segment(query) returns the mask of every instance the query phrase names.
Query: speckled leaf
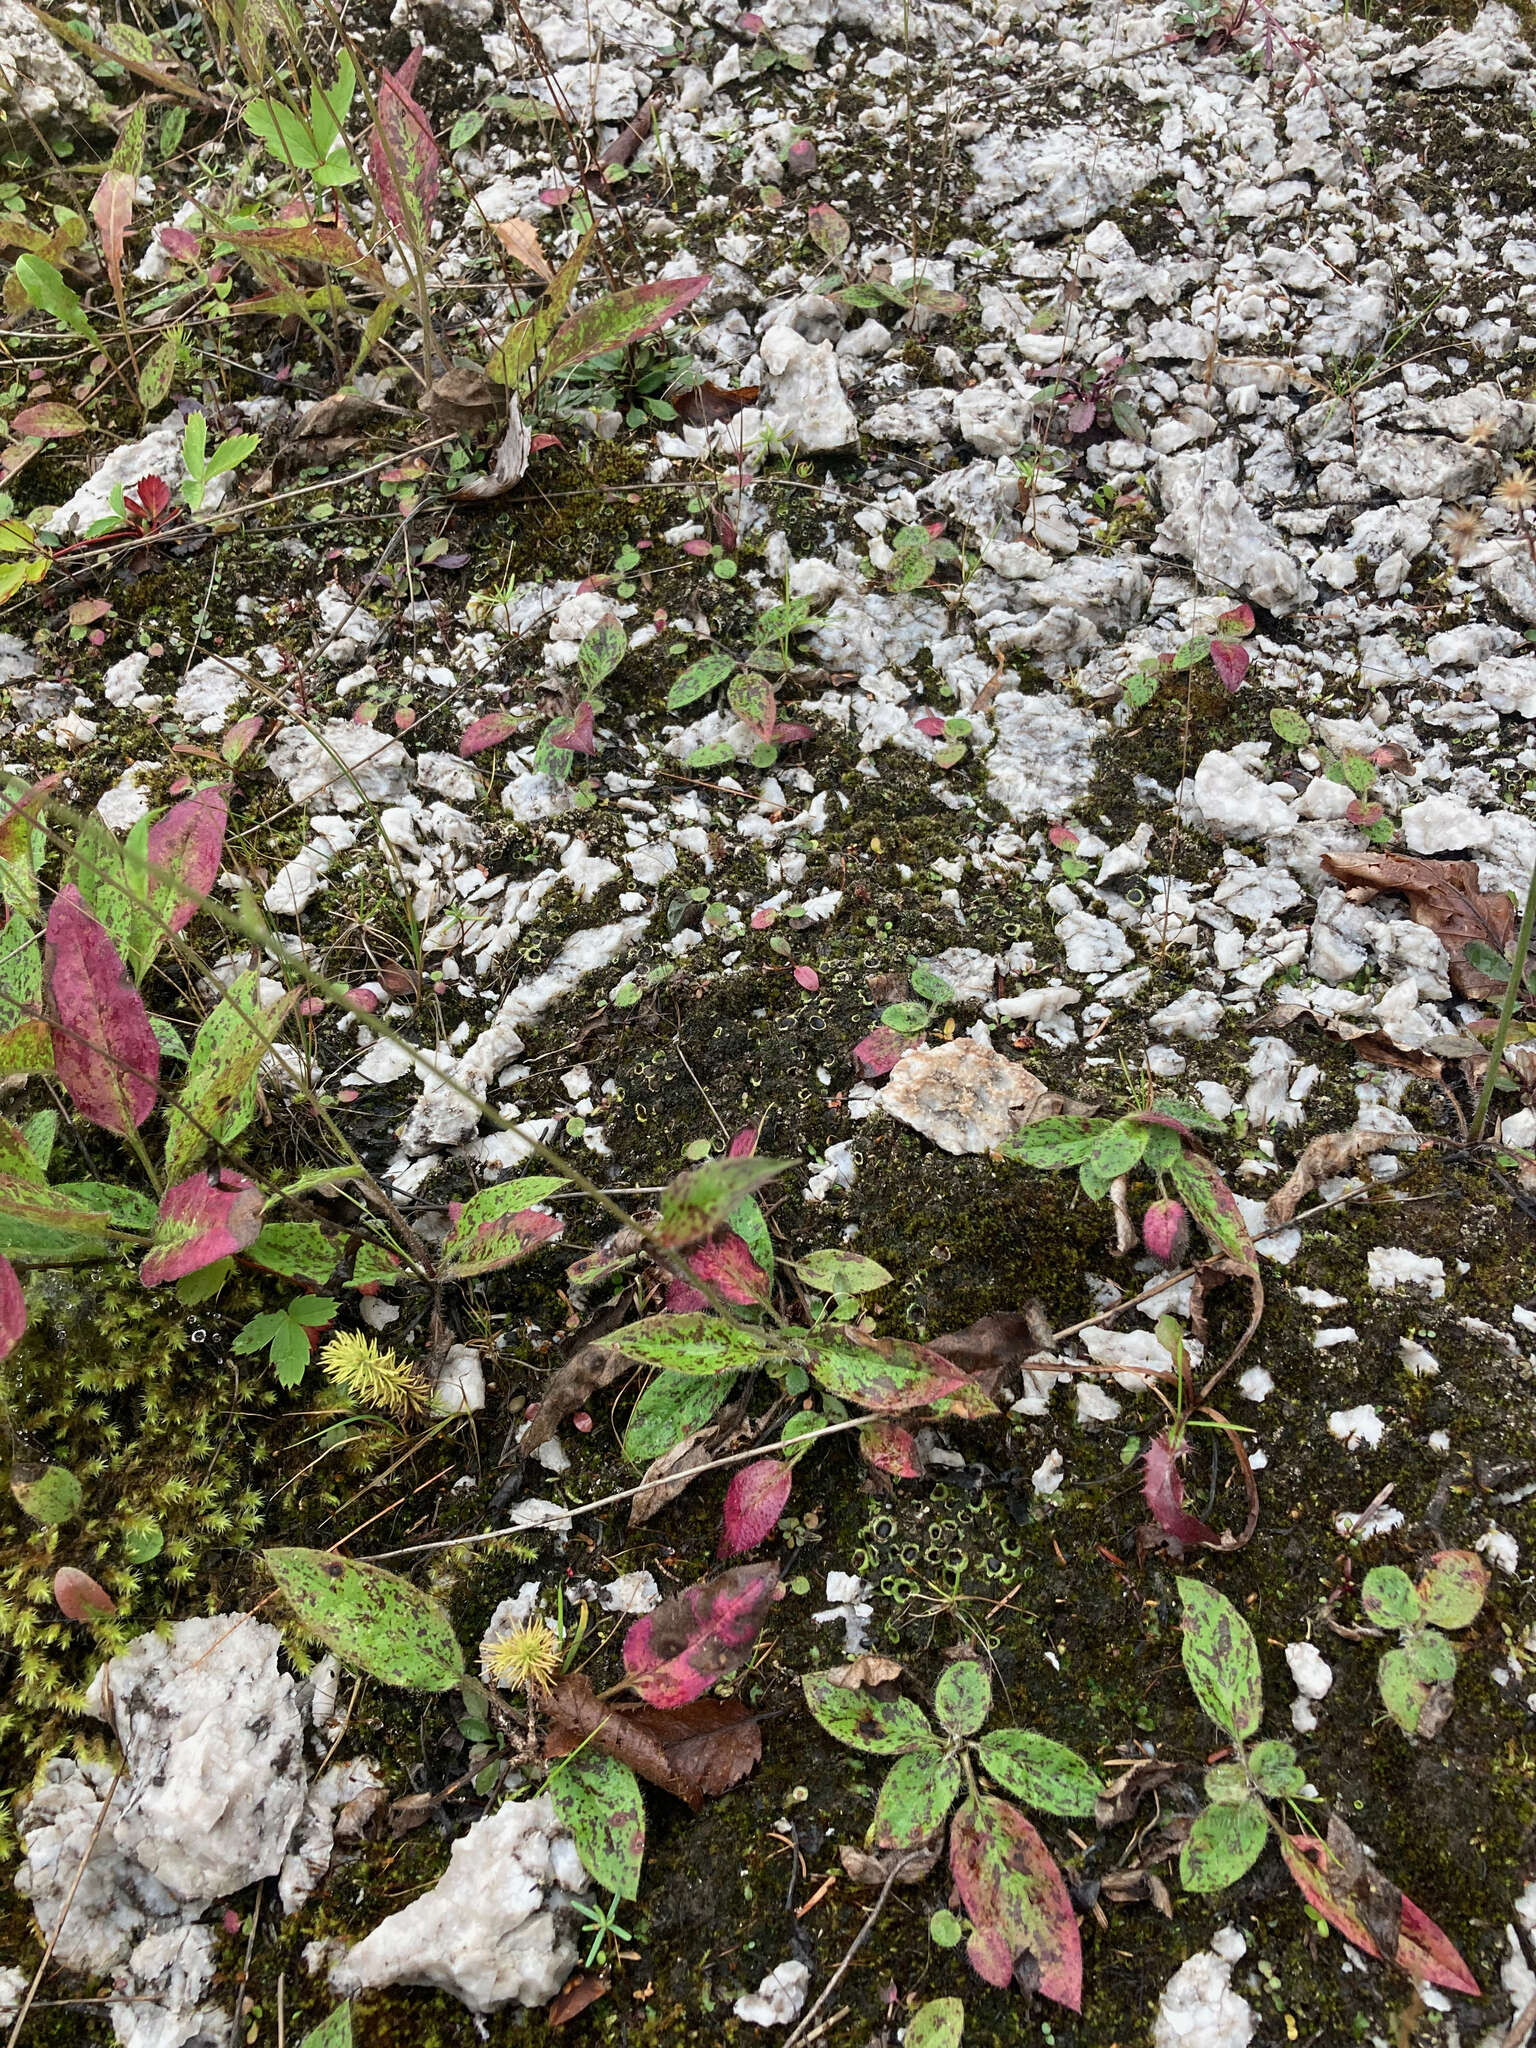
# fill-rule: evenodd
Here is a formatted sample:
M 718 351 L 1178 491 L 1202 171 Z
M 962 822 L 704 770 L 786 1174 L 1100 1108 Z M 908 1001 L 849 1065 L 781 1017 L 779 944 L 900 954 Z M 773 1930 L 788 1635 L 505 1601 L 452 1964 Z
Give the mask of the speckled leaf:
M 134 962 L 140 977 L 166 936 L 180 933 L 191 921 L 200 907 L 199 899 L 211 892 L 219 870 L 228 820 L 228 802 L 222 787 L 208 785 L 174 805 L 149 828 L 146 855 L 149 870 L 152 925 L 148 957 Z
M 247 1256 L 254 1265 L 285 1278 L 307 1281 L 319 1287 L 330 1280 L 340 1256 L 341 1241 L 315 1223 L 278 1223 L 266 1224 L 247 1250 Z
M 992 1687 L 986 1671 L 978 1659 L 966 1656 L 947 1666 L 938 1679 L 934 1694 L 934 1713 L 941 1726 L 953 1737 L 971 1736 L 983 1726 L 991 1709 Z
M 965 1801 L 950 1826 L 950 1863 L 957 1891 L 974 1927 L 967 1952 L 973 1968 L 988 1982 L 1003 1989 L 1011 1984 L 1016 1959 L 1029 1954 L 1039 1972 L 1039 1992 L 1075 2012 L 1081 2005 L 1081 1952 L 1076 1920 L 1062 1874 L 1036 1830 L 1025 1817 L 1004 1801 L 985 1797 Z
M 173 1182 L 186 1176 L 214 1139 L 224 1146 L 233 1142 L 247 1127 L 255 1111 L 258 1072 L 283 1017 L 294 999 L 291 995 L 264 1013 L 258 999 L 260 975 L 253 969 L 233 982 L 197 1033 L 177 1103 L 169 1112 L 165 1153 L 166 1177 Z
M 742 1240 L 750 1256 L 763 1275 L 766 1285 L 771 1288 L 775 1266 L 771 1237 L 760 1206 L 754 1197 L 747 1197 L 733 1209 L 727 1219 L 727 1228 Z
M 860 1339 L 847 1328 L 806 1334 L 802 1340 L 807 1371 L 825 1391 L 856 1406 L 887 1414 L 927 1408 L 944 1415 L 986 1420 L 996 1414 L 995 1404 L 981 1386 L 933 1349 L 897 1339 Z
M 1403 1649 L 1395 1648 L 1386 1652 L 1379 1661 L 1377 1675 L 1380 1696 L 1389 1713 L 1404 1733 L 1411 1737 L 1417 1735 L 1422 1715 L 1434 1687 L 1415 1674 L 1409 1657 Z
M 742 1555 L 764 1542 L 777 1526 L 790 1496 L 793 1475 L 791 1466 L 779 1458 L 768 1457 L 739 1468 L 729 1484 L 723 1506 L 723 1528 L 717 1555 L 722 1560 Z
M 147 1287 L 175 1280 L 249 1247 L 259 1235 L 264 1198 L 259 1187 L 245 1176 L 224 1168 L 197 1172 L 166 1190 L 161 1200 L 151 1248 L 140 1267 L 140 1280 Z
M 348 1666 L 393 1685 L 441 1693 L 458 1684 L 463 1676 L 463 1656 L 445 1608 L 404 1579 L 375 1566 L 343 1559 L 332 1552 L 295 1548 L 265 1550 L 265 1561 L 306 1632 L 320 1640 Z
M 863 1424 L 858 1433 L 859 1456 L 873 1468 L 895 1477 L 914 1479 L 921 1476 L 922 1469 L 913 1435 L 894 1420 L 882 1419 Z
M 1257 1799 L 1249 1798 L 1242 1802 L 1214 1804 L 1204 1809 L 1196 1818 L 1180 1855 L 1180 1878 L 1187 1892 L 1202 1893 L 1222 1890 L 1242 1877 L 1256 1862 L 1264 1847 L 1268 1831 L 1264 1807 Z
M 1187 1677 L 1205 1714 L 1235 1740 L 1246 1740 L 1256 1732 L 1263 1716 L 1262 1679 L 1258 1651 L 1251 1630 L 1227 1597 L 1194 1579 L 1181 1578 L 1176 1582 L 1184 1606 L 1182 1652 Z
M 578 673 L 584 692 L 590 694 L 598 690 L 605 679 L 621 662 L 627 649 L 627 638 L 624 628 L 615 614 L 609 613 L 603 616 L 584 637 L 579 646 L 577 663 Z
M 1306 1785 L 1306 1774 L 1296 1762 L 1296 1752 L 1291 1744 L 1276 1740 L 1268 1740 L 1255 1745 L 1249 1753 L 1248 1762 L 1254 1784 L 1263 1795 L 1271 1798 L 1299 1796 Z
M 905 2031 L 904 2048 L 960 2048 L 963 2033 L 965 2010 L 963 2000 L 957 1997 L 945 1997 L 926 2001 L 914 2014 Z
M 837 1685 L 829 1672 L 815 1672 L 802 1675 L 802 1688 L 811 1713 L 827 1733 L 846 1746 L 877 1755 L 900 1755 L 936 1741 L 921 1708 L 901 1696 L 887 1702 L 864 1690 Z
M 580 309 L 553 334 L 540 366 L 541 378 L 559 375 L 596 355 L 643 339 L 659 330 L 706 289 L 710 281 L 708 274 L 661 280 L 606 294 Z
M 14 1466 L 10 1482 L 12 1493 L 23 1513 L 43 1526 L 52 1527 L 69 1522 L 79 1511 L 83 1495 L 80 1483 L 73 1473 L 63 1467 Z
M 763 675 L 743 671 L 733 679 L 726 697 L 732 712 L 760 738 L 765 739 L 773 732 L 777 716 L 777 705 L 772 687 Z
M 111 1219 L 104 1205 L 34 1181 L 0 1171 L 0 1255 L 25 1262 L 86 1259 L 100 1255 L 106 1248 Z
M 1169 1170 L 1175 1189 L 1198 1224 L 1219 1251 L 1234 1260 L 1244 1272 L 1257 1273 L 1257 1256 L 1245 1221 L 1233 1195 L 1214 1165 L 1207 1158 L 1185 1151 Z
M 1435 1629 L 1427 1627 L 1406 1637 L 1401 1647 L 1416 1678 L 1431 1686 L 1444 1685 L 1453 1682 L 1456 1671 L 1456 1653 L 1448 1638 Z
M 734 1375 L 703 1376 L 662 1370 L 650 1381 L 636 1402 L 624 1434 L 623 1451 L 628 1461 L 639 1466 L 648 1465 L 708 1423 L 729 1395 L 735 1383 Z
M 731 676 L 736 666 L 734 657 L 717 648 L 683 670 L 671 685 L 666 702 L 666 709 L 679 709 L 714 690 Z
M 645 1845 L 645 1815 L 642 1795 L 634 1771 L 612 1755 L 591 1747 L 565 1760 L 552 1771 L 547 1785 L 557 1816 L 571 1832 L 583 1867 L 599 1886 L 629 1901 L 637 1898 Z
M 16 1274 L 8 1260 L 0 1256 L 0 1361 L 7 1357 L 24 1335 L 27 1328 L 27 1308 L 24 1294 Z
M 849 1296 L 876 1291 L 890 1284 L 893 1277 L 887 1269 L 875 1261 L 856 1253 L 835 1249 L 823 1249 L 811 1253 L 794 1263 L 794 1270 L 803 1283 L 817 1291 L 840 1296 Z
M 41 915 L 37 873 L 48 844 L 39 824 L 47 797 L 62 779 L 52 774 L 29 786 L 9 781 L 0 820 L 0 898 L 10 911 L 33 923 Z
M 1311 1906 L 1362 1953 L 1397 1964 L 1413 1978 L 1473 1997 L 1482 1996 L 1479 1985 L 1444 1932 L 1406 1894 L 1400 1894 L 1400 1919 L 1393 1953 L 1384 1955 L 1363 1916 L 1364 1891 L 1358 1881 L 1352 1884 L 1348 1864 L 1321 1840 L 1311 1835 L 1280 1836 L 1280 1848 L 1289 1872 Z M 1385 1878 L 1376 1877 L 1376 1887 L 1394 1889 Z
M 497 711 L 485 715 L 473 721 L 461 735 L 458 751 L 461 757 L 467 758 L 505 743 L 516 735 L 520 728 L 521 721 L 514 713 Z
M 1424 1619 L 1440 1629 L 1456 1629 L 1468 1626 L 1474 1620 L 1484 1604 L 1490 1574 L 1483 1561 L 1474 1551 L 1454 1550 L 1435 1553 L 1418 1583 L 1418 1596 Z
M 1115 1179 L 1134 1170 L 1141 1160 L 1148 1140 L 1148 1126 L 1132 1118 L 1123 1118 L 1107 1125 L 1100 1125 L 1093 1137 L 1087 1157 L 1081 1162 L 1080 1175 L 1093 1177 L 1097 1192 L 1101 1192 Z
M 807 232 L 818 249 L 835 265 L 850 246 L 852 231 L 846 218 L 830 203 L 822 202 L 809 207 L 807 211 Z
M 797 1162 L 754 1156 L 714 1159 L 677 1175 L 663 1193 L 655 1241 L 672 1250 L 685 1249 L 721 1229 L 737 1205 Z
M 666 1296 L 667 1309 L 673 1313 L 706 1311 L 712 1306 L 706 1286 L 724 1301 L 739 1306 L 761 1306 L 771 1290 L 768 1277 L 742 1238 L 726 1228 L 686 1253 L 685 1264 L 702 1284 L 697 1289 L 676 1275 L 669 1279 Z
M 1094 1118 L 1058 1116 L 1040 1119 L 1026 1124 L 1000 1147 L 1001 1157 L 1016 1163 L 1048 1172 L 1081 1166 L 1088 1157 L 1102 1124 Z
M 1009 1728 L 984 1735 L 977 1746 L 981 1766 L 1002 1788 L 1035 1809 L 1064 1817 L 1092 1817 L 1096 1800 L 1107 1791 L 1102 1779 L 1082 1757 L 1066 1746 L 1031 1731 Z
M 144 1122 L 155 1105 L 161 1053 L 143 1001 L 105 930 L 85 908 L 77 888 L 61 889 L 50 907 L 42 975 L 56 1070 L 76 1109 L 89 1121 L 120 1135 Z
M 885 1777 L 877 1797 L 872 1838 L 875 1847 L 906 1849 L 917 1847 L 938 1833 L 962 1788 L 962 1769 L 958 1758 L 947 1756 L 935 1740 L 923 1748 L 899 1757 Z
M 354 2040 L 350 2002 L 336 2007 L 327 2017 L 305 2035 L 297 2048 L 353 2048 Z
M 1395 1566 L 1377 1566 L 1367 1573 L 1361 1588 L 1361 1606 L 1369 1620 L 1378 1627 L 1395 1630 L 1417 1626 L 1423 1617 L 1419 1595 L 1406 1572 Z
M 440 1276 L 446 1280 L 479 1277 L 527 1257 L 563 1232 L 562 1220 L 534 1207 L 568 1185 L 561 1177 L 537 1176 L 500 1184 L 475 1194 L 459 1211 L 441 1251 Z
M 687 1705 L 722 1679 L 733 1676 L 747 1660 L 766 1619 L 780 1580 L 777 1565 L 767 1563 L 735 1567 L 674 1596 L 631 1625 L 624 1638 L 623 1655 L 629 1682 L 650 1705 L 664 1707 Z
M 676 1374 L 715 1375 L 752 1369 L 760 1363 L 766 1343 L 762 1334 L 751 1328 L 704 1312 L 649 1317 L 605 1336 L 604 1345 L 641 1364 L 658 1366 Z
M 43 1011 L 43 963 L 35 932 L 14 909 L 0 932 L 0 1073 L 48 1072 L 54 1067 L 52 1040 Z

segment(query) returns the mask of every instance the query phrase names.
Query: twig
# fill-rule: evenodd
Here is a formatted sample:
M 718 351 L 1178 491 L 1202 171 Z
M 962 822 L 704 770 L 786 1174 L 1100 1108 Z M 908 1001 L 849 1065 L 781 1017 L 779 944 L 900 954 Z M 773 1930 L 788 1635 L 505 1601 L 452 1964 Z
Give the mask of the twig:
M 88 1863 L 98 1840 L 114 1795 L 126 1769 L 126 1760 L 119 1764 L 106 1793 L 62 1908 L 50 1934 L 44 1951 L 7 2040 L 6 2048 L 15 2048 L 24 2024 L 63 1929 Z
M 921 1859 L 924 1851 L 908 1851 L 893 1864 L 875 1903 L 820 1996 L 785 2043 L 785 2048 L 794 2048 L 807 2037 L 809 2026 L 847 1972 L 857 1954 L 869 1939 L 890 1892 L 901 1874 L 910 1864 Z
M 1502 2048 L 1521 2048 L 1536 2021 L 1536 1995 L 1533 1995 L 1512 2023 L 1502 2042 Z

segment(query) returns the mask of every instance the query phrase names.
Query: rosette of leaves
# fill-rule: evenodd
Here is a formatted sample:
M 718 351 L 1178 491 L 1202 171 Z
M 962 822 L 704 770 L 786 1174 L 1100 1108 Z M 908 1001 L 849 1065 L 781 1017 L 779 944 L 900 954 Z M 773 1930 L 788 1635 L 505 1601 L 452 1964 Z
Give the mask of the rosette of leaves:
M 1204 1787 L 1210 1804 L 1197 1816 L 1181 1853 L 1180 1874 L 1187 1889 L 1200 1893 L 1222 1890 L 1249 1872 L 1273 1833 L 1287 1869 L 1310 1906 L 1364 1953 L 1396 1964 L 1417 1979 L 1478 1997 L 1480 1990 L 1460 1954 L 1440 1928 L 1380 1871 L 1345 1824 L 1332 1815 L 1322 1837 L 1307 1824 L 1302 1803 L 1314 1800 L 1290 1744 L 1257 1738 L 1263 1718 L 1262 1670 L 1256 1638 L 1231 1600 L 1196 1579 L 1180 1578 L 1177 1584 L 1182 1603 L 1182 1658 L 1187 1678 L 1203 1711 L 1228 1739 L 1233 1756 L 1207 1770 Z M 1303 1831 L 1288 1833 L 1271 1808 L 1283 1801 Z
M 1399 1635 L 1399 1646 L 1383 1653 L 1378 1666 L 1378 1689 L 1389 1712 L 1406 1735 L 1430 1739 L 1442 1729 L 1452 1710 L 1457 1654 L 1444 1631 L 1468 1627 L 1483 1607 L 1489 1579 L 1487 1568 L 1473 1551 L 1445 1551 L 1434 1554 L 1416 1585 L 1398 1566 L 1379 1566 L 1367 1573 L 1361 1592 L 1361 1605 L 1372 1624 Z
M 1081 2002 L 1081 1953 L 1076 1920 L 1062 1873 L 1037 1830 L 1018 1807 L 981 1789 L 977 1772 L 1036 1811 L 1062 1818 L 1091 1817 L 1104 1785 L 1092 1767 L 1071 1749 L 1037 1733 L 1016 1728 L 983 1732 L 992 1704 L 991 1682 L 979 1661 L 966 1657 L 949 1664 L 934 1689 L 935 1729 L 914 1701 L 839 1684 L 837 1673 L 807 1673 L 801 1680 L 808 1706 L 825 1731 L 852 1749 L 895 1758 L 878 1796 L 867 1844 L 900 1854 L 932 1844 L 948 1826 L 950 1870 L 969 1924 L 967 1958 L 984 1981 L 1006 1989 L 1024 1957 L 1043 1994 L 1077 2012 Z
M 810 738 L 810 727 L 780 721 L 773 677 L 791 673 L 797 664 L 793 643 L 797 635 L 817 630 L 827 622 L 816 615 L 813 599 L 795 596 L 756 615 L 749 644 L 739 657 L 717 646 L 686 667 L 670 686 L 665 708 L 679 710 L 725 687 L 729 709 L 755 735 L 750 764 L 761 769 L 774 764 L 781 746 Z M 719 766 L 736 759 L 735 742 L 721 738 L 698 748 L 687 757 L 686 765 L 697 770 Z
M 1246 604 L 1240 604 L 1219 616 L 1213 633 L 1192 635 L 1174 651 L 1145 659 L 1127 678 L 1122 686 L 1125 703 L 1135 710 L 1143 707 L 1156 696 L 1162 683 L 1209 662 L 1229 694 L 1238 691 L 1252 660 L 1242 641 L 1255 630 L 1254 614 Z

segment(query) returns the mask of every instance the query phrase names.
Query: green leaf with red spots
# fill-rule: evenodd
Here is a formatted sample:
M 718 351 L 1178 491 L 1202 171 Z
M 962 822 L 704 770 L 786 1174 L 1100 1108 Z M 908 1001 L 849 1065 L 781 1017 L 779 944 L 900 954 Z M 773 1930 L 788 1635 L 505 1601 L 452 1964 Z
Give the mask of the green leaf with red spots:
M 1181 1577 L 1176 1583 L 1183 1605 L 1182 1657 L 1187 1677 L 1203 1710 L 1215 1724 L 1236 1741 L 1245 1741 L 1257 1732 L 1263 1713 L 1262 1675 L 1256 1642 L 1246 1622 L 1228 1598 L 1197 1580 Z
M 946 1755 L 935 1739 L 925 1747 L 899 1757 L 888 1773 L 879 1791 L 873 1825 L 873 1841 L 880 1848 L 912 1849 L 930 1840 L 939 1831 L 962 1788 L 962 1769 L 958 1758 Z
M 445 1608 L 406 1580 L 373 1565 L 343 1559 L 333 1552 L 279 1547 L 262 1553 L 270 1571 L 305 1631 L 327 1645 L 343 1663 L 389 1684 L 438 1693 L 459 1685 L 463 1675 L 463 1655 Z
M 989 1983 L 1005 1989 L 1013 1982 L 1018 1959 L 1028 1957 L 1028 1973 L 1043 1995 L 1075 2012 L 1081 2005 L 1081 1950 L 1076 1920 L 1063 1876 L 1038 1832 L 1019 1810 L 999 1800 L 983 1796 L 963 1803 L 950 1826 L 950 1862 L 954 1883 L 973 1926 L 967 1952 L 973 1968 Z
M 863 1689 L 839 1685 L 831 1673 L 815 1672 L 802 1675 L 802 1689 L 812 1714 L 827 1733 L 844 1745 L 876 1755 L 899 1755 L 936 1742 L 922 1710 L 913 1701 L 900 1697 L 887 1701 Z
M 590 1747 L 556 1765 L 547 1783 L 556 1814 L 572 1834 L 582 1865 L 598 1885 L 626 1900 L 637 1898 L 645 1844 L 645 1812 L 636 1774 L 616 1757 Z
M 896 1339 L 866 1339 L 846 1328 L 805 1334 L 802 1341 L 807 1372 L 825 1391 L 856 1406 L 887 1415 L 925 1408 L 946 1416 L 988 1420 L 998 1412 L 990 1396 L 963 1371 L 929 1347 Z

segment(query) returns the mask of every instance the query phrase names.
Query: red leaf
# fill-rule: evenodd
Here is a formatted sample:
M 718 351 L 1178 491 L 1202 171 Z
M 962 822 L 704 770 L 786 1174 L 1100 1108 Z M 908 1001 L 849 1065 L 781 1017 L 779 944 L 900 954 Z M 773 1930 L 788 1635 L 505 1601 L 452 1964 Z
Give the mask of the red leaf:
M 136 504 L 143 515 L 154 521 L 163 516 L 171 502 L 171 491 L 165 481 L 155 474 L 149 474 L 139 480 L 134 491 L 125 501 L 131 506 Z
M 858 1432 L 859 1455 L 872 1467 L 896 1477 L 918 1479 L 922 1469 L 917 1458 L 915 1440 L 909 1432 L 893 1420 L 881 1419 L 865 1424 Z
M 691 1271 L 729 1302 L 742 1306 L 757 1306 L 766 1300 L 769 1290 L 768 1276 L 753 1257 L 743 1239 L 726 1229 L 687 1253 L 686 1262 Z M 707 1296 L 676 1276 L 669 1281 L 666 1299 L 667 1310 L 672 1313 L 686 1313 L 707 1310 L 711 1305 Z
M 1235 692 L 1241 684 L 1249 668 L 1251 658 L 1247 649 L 1237 640 L 1213 639 L 1209 648 L 1210 659 L 1219 677 L 1229 692 Z
M 74 407 L 63 403 L 46 401 L 32 405 L 17 413 L 11 423 L 12 436 L 48 438 L 69 436 L 85 430 L 88 424 L 83 415 Z M 98 600 L 101 609 L 91 612 L 93 617 L 103 616 L 111 607 L 103 600 Z M 78 622 L 72 613 L 71 625 Z
M 982 1385 L 931 1347 L 898 1339 L 878 1339 L 862 1336 L 852 1325 L 818 1332 L 804 1343 L 805 1366 L 819 1386 L 837 1398 L 879 1414 L 895 1414 L 929 1407 L 939 1414 L 978 1420 L 995 1418 L 997 1407 Z
M 1189 1243 L 1189 1215 L 1182 1204 L 1170 1198 L 1150 1205 L 1143 1217 L 1142 1236 L 1144 1247 L 1151 1256 L 1168 1267 L 1181 1264 Z
M 924 736 L 936 739 L 943 737 L 945 730 L 944 721 L 938 717 L 930 714 L 915 720 L 915 729 Z
M 866 1078 L 876 1078 L 889 1074 L 904 1054 L 922 1042 L 920 1038 L 906 1036 L 885 1025 L 879 1025 L 852 1048 L 852 1056 Z
M 698 558 L 708 556 L 711 551 L 710 543 L 700 538 L 695 538 L 684 542 L 681 549 L 685 554 Z
M 758 1147 L 759 1131 L 758 1126 L 746 1126 L 730 1141 L 727 1156 L 732 1158 L 749 1157 L 754 1156 Z
M 1048 835 L 1051 844 L 1059 849 L 1069 851 L 1076 847 L 1080 837 L 1074 828 L 1066 824 L 1058 824 L 1049 828 Z
M 201 244 L 200 238 L 187 229 L 169 224 L 161 224 L 156 231 L 157 238 L 175 260 L 187 262 L 195 261 L 199 255 Z
M 1252 632 L 1255 625 L 1254 612 L 1246 603 L 1240 603 L 1219 616 L 1217 623 L 1218 633 L 1229 638 L 1241 638 Z
M 202 1169 L 167 1190 L 161 1201 L 151 1248 L 140 1268 L 141 1283 L 147 1287 L 178 1279 L 249 1247 L 260 1233 L 264 1196 L 256 1184 L 243 1175 L 225 1168 Z
M 468 758 L 480 752 L 502 744 L 518 731 L 520 720 L 513 714 L 504 710 L 487 714 L 473 721 L 465 730 L 460 739 L 459 750 L 461 757 Z
M 251 714 L 235 722 L 225 733 L 220 743 L 220 751 L 225 761 L 233 766 L 245 755 L 261 736 L 265 721 L 260 715 Z
M 27 1328 L 27 1311 L 25 1299 L 20 1283 L 10 1262 L 0 1257 L 0 1360 L 5 1359 L 21 1339 Z
M 551 723 L 547 734 L 549 745 L 570 752 L 589 756 L 595 753 L 593 705 L 588 701 L 582 701 L 571 716 Z
M 1352 1902 L 1345 1869 L 1320 1838 L 1280 1834 L 1280 1848 L 1288 1870 L 1310 1905 L 1362 1952 L 1382 1960 L 1381 1951 Z M 1416 1980 L 1426 1981 L 1474 1998 L 1482 1994 L 1462 1957 L 1441 1929 L 1407 1895 L 1400 1895 L 1401 1920 L 1396 1954 L 1389 1958 Z
M 789 1498 L 792 1482 L 792 1468 L 780 1458 L 769 1457 L 745 1466 L 734 1475 L 727 1490 L 723 1506 L 723 1529 L 717 1554 L 721 1561 L 747 1552 L 763 1543 L 777 1526 Z
M 425 47 L 417 44 L 397 73 L 384 72 L 378 95 L 378 119 L 370 134 L 370 171 L 382 210 L 397 233 L 417 248 L 423 247 L 434 216 L 441 159 L 427 114 L 411 92 Z
M 1160 1433 L 1148 1446 L 1144 1460 L 1143 1492 L 1148 1507 L 1160 1530 L 1180 1545 L 1220 1547 L 1221 1539 L 1215 1531 L 1202 1521 L 1186 1512 L 1183 1506 L 1184 1488 L 1177 1466 L 1188 1447 L 1172 1448 L 1166 1433 Z
M 1036 1966 L 1040 1993 L 1076 2012 L 1081 2006 L 1081 1952 L 1077 1925 L 1063 1876 L 1035 1828 L 1016 1808 L 996 1798 L 967 1799 L 950 1824 L 950 1866 L 958 1893 L 975 1930 L 968 1946 L 968 1958 L 983 1980 L 1005 1989 L 1011 1984 L 1017 1959 L 1027 1954 Z
M 110 1615 L 117 1612 L 115 1603 L 102 1587 L 90 1575 L 75 1567 L 63 1566 L 55 1572 L 52 1589 L 57 1606 L 67 1619 L 76 1623 L 86 1621 L 94 1613 Z
M 133 205 L 138 183 L 137 176 L 126 169 L 109 166 L 102 176 L 91 201 L 91 210 L 101 238 L 103 251 L 114 287 L 120 290 L 122 259 L 127 231 L 132 221 Z
M 735 1567 L 668 1600 L 630 1626 L 623 1643 L 625 1668 L 632 1686 L 651 1706 L 681 1707 L 705 1694 L 717 1681 L 733 1676 L 746 1661 L 761 1630 L 779 1583 L 778 1565 L 770 1563 Z
M 218 876 L 228 819 L 228 804 L 222 787 L 208 786 L 175 805 L 149 829 L 146 852 L 158 908 L 161 897 L 172 895 L 172 905 L 164 918 L 170 933 L 177 934 L 192 920 L 200 906 L 197 899 L 208 894 Z
M 78 888 L 73 883 L 55 895 L 47 922 L 43 980 L 56 1069 L 77 1110 L 91 1122 L 121 1135 L 145 1122 L 156 1101 L 160 1052 L 145 1006 L 109 936 L 84 907 Z
M 782 721 L 775 724 L 766 737 L 775 744 L 782 747 L 802 742 L 812 737 L 812 728 L 803 724 Z
M 809 992 L 819 991 L 819 976 L 813 968 L 805 965 L 796 965 L 793 969 L 793 978 L 798 985 Z

